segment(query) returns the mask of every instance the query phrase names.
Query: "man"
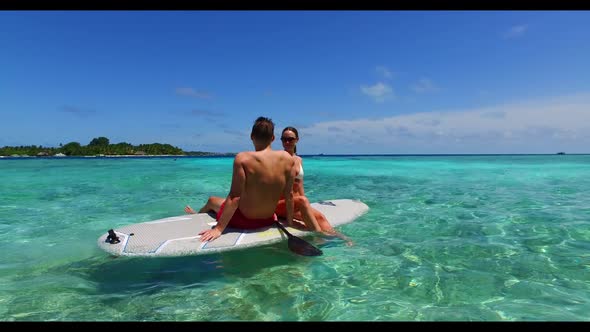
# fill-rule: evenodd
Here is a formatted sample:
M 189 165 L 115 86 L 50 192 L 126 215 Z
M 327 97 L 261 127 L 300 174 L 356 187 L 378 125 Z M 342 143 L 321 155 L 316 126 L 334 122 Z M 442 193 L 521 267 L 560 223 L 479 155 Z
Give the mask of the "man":
M 293 222 L 293 183 L 297 171 L 294 158 L 287 152 L 283 150 L 279 151 L 272 150 L 271 145 L 275 138 L 274 133 L 274 124 L 270 118 L 259 117 L 252 126 L 251 138 L 256 151 L 239 152 L 234 159 L 232 181 L 230 192 L 222 205 L 217 215 L 218 223 L 214 228 L 199 233 L 202 241 L 211 241 L 219 237 L 227 226 L 244 229 L 258 228 L 272 225 L 277 219 L 274 212 L 281 195 L 285 196 L 287 207 L 286 221 L 290 226 Z

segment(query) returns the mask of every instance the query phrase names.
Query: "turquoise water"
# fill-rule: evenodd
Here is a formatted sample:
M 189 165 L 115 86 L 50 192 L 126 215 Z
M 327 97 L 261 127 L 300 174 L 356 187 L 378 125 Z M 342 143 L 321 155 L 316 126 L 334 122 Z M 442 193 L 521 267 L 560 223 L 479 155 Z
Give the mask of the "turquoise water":
M 95 240 L 109 228 L 182 214 L 186 203 L 198 208 L 211 195 L 226 196 L 231 180 L 232 158 L 154 158 L 0 159 L 0 321 L 360 321 L 589 321 L 590 314 L 590 155 L 528 156 L 304 157 L 306 192 L 311 201 L 338 198 L 360 199 L 371 208 L 366 215 L 338 229 L 355 241 L 351 248 L 341 240 L 316 236 L 308 239 L 325 251 L 322 257 L 305 257 L 293 255 L 283 243 L 226 254 L 173 258 L 113 258 L 98 249 Z

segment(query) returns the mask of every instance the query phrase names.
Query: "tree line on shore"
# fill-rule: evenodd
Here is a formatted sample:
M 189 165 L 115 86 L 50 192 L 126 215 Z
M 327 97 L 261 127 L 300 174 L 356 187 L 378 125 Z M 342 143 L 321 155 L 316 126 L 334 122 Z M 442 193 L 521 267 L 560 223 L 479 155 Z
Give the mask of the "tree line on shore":
M 60 147 L 46 147 L 33 145 L 27 146 L 5 146 L 0 149 L 0 155 L 5 156 L 11 156 L 15 155 L 24 156 L 54 156 L 60 154 L 68 156 L 85 156 L 108 155 L 210 155 L 213 153 L 203 152 L 186 152 L 179 148 L 171 145 L 158 143 L 134 145 L 124 142 L 114 144 L 110 144 L 109 138 L 104 137 L 99 137 L 91 140 L 89 144 L 84 146 L 77 142 L 71 142 L 64 145 L 60 143 Z

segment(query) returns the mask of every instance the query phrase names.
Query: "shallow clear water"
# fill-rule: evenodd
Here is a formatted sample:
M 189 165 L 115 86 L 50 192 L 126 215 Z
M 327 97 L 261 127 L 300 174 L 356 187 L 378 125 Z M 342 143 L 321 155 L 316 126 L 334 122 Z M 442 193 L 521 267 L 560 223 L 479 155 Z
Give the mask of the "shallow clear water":
M 360 199 L 370 207 L 369 212 L 352 223 L 337 228 L 355 242 L 350 248 L 343 241 L 316 236 L 308 239 L 325 251 L 323 257 L 303 257 L 292 254 L 283 243 L 225 254 L 174 258 L 112 258 L 97 248 L 96 241 L 109 228 L 183 214 L 184 204 L 199 208 L 210 195 L 226 196 L 231 180 L 231 158 L 153 158 L 1 159 L 0 169 L 0 321 L 223 321 L 227 320 L 318 321 L 446 321 L 548 321 L 589 321 L 590 314 L 590 155 L 539 156 L 396 156 L 304 157 L 306 192 L 311 201 L 338 198 Z

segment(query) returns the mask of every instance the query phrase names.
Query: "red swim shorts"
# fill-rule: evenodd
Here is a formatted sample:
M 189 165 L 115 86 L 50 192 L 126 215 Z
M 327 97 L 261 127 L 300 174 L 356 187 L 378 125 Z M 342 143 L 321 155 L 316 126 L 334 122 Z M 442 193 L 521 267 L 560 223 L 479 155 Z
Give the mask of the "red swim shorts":
M 250 219 L 243 215 L 238 207 L 235 212 L 227 226 L 229 227 L 243 229 L 254 229 L 269 226 L 273 224 L 278 220 L 276 214 L 269 218 L 257 219 Z M 219 220 L 225 206 L 226 200 L 221 205 L 219 211 L 216 216 L 216 220 Z

